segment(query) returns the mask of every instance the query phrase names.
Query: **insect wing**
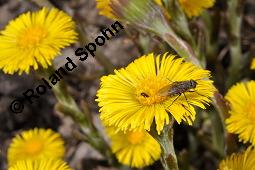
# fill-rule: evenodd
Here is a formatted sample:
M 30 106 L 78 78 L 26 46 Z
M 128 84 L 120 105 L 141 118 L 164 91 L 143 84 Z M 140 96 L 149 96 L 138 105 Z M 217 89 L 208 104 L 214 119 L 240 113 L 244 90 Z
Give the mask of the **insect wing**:
M 171 89 L 172 85 L 173 84 L 169 84 L 161 88 L 158 92 L 159 95 L 164 96 L 168 96 L 169 94 L 169 90 Z

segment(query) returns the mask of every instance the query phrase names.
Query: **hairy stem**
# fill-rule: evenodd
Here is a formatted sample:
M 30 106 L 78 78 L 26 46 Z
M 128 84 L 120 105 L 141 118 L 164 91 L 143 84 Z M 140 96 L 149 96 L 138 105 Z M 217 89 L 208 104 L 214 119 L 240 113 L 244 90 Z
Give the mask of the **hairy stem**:
M 200 67 L 201 67 L 201 64 L 196 55 L 194 51 L 191 46 L 179 37 L 172 29 L 169 25 L 166 20 L 162 19 L 162 20 L 155 21 L 151 23 L 151 29 L 152 30 L 148 29 L 153 32 L 160 37 L 166 42 L 167 42 L 169 46 L 173 48 L 177 53 L 180 56 L 190 61 L 194 64 Z
M 94 126 L 92 118 L 90 114 L 86 110 L 82 111 L 68 91 L 64 81 L 62 80 L 53 86 L 53 92 L 56 97 L 58 102 L 57 103 L 55 107 L 56 110 L 62 113 L 67 116 L 71 117 L 74 122 L 78 124 L 82 131 L 85 137 L 83 141 L 87 142 L 93 147 L 97 150 L 108 159 L 109 164 L 113 164 L 115 161 L 110 148 L 106 141 L 103 138 L 95 126 Z M 54 69 L 50 67 L 46 70 L 42 70 L 41 75 L 44 77 L 49 77 L 53 72 L 54 74 Z
M 242 15 L 242 6 L 241 1 L 243 0 L 229 0 L 227 1 L 228 5 L 228 9 L 227 11 L 229 30 L 230 46 L 231 60 L 231 64 L 228 70 L 229 76 L 228 80 L 227 81 L 227 87 L 229 87 L 234 83 L 240 79 L 241 74 L 241 70 L 243 66 L 242 56 L 241 45 L 241 35 Z
M 164 128 L 160 135 L 157 134 L 155 124 L 153 124 L 150 132 L 153 137 L 157 140 L 161 147 L 162 152 L 161 155 L 161 162 L 164 168 L 164 170 L 179 170 L 178 165 L 177 159 L 174 148 L 173 141 L 173 136 L 174 132 L 173 127 L 172 128 L 174 121 L 172 117 L 171 124 L 164 127 Z
M 196 46 L 194 38 L 192 35 L 191 30 L 190 32 L 188 21 L 180 6 L 179 5 L 177 0 L 164 0 L 164 3 L 165 7 L 169 13 L 171 17 L 171 21 L 170 23 L 174 30 L 185 40 L 191 45 L 193 49 L 197 47 Z

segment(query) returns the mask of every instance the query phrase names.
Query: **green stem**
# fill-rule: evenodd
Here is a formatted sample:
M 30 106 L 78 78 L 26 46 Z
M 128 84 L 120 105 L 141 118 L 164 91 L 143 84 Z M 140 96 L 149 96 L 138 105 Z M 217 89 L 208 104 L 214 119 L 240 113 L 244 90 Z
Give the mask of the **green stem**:
M 186 58 L 189 61 L 196 65 L 201 67 L 201 64 L 192 48 L 191 47 L 191 46 L 184 41 L 175 34 L 172 33 L 170 29 L 169 31 L 162 34 L 161 35 L 161 36 L 171 47 L 175 49 L 178 54 L 182 57 Z
M 243 66 L 242 58 L 241 43 L 241 35 L 242 15 L 242 7 L 241 0 L 229 0 L 227 1 L 228 5 L 228 9 L 227 11 L 229 30 L 230 47 L 231 59 L 231 64 L 228 70 L 229 76 L 228 80 L 227 81 L 227 87 L 229 87 L 234 83 L 240 79 L 241 74 L 241 70 Z
M 216 110 L 219 115 L 221 122 L 221 123 L 223 127 L 224 138 L 222 140 L 224 139 L 225 147 L 224 145 L 225 150 L 224 151 L 224 155 L 226 155 L 226 153 L 232 153 L 238 150 L 238 145 L 235 140 L 232 134 L 228 133 L 226 130 L 225 123 L 225 119 L 229 117 L 229 113 L 230 107 L 227 102 L 219 92 L 216 92 L 214 95 L 214 99 L 213 103 Z M 221 139 L 219 138 L 218 138 L 219 140 Z
M 188 43 L 193 50 L 192 52 L 200 61 L 200 63 L 204 68 L 205 64 L 205 55 L 200 51 L 202 51 L 198 43 L 196 43 L 195 39 L 191 32 L 187 18 L 180 6 L 177 0 L 164 0 L 164 5 L 171 17 L 171 21 L 170 24 L 174 31 L 183 39 Z
M 196 47 L 196 44 L 193 36 L 192 35 L 190 30 L 189 27 L 188 21 L 185 14 L 183 12 L 180 6 L 179 5 L 177 0 L 164 0 L 164 5 L 171 17 L 171 21 L 170 23 L 174 30 L 185 40 L 191 45 L 193 49 Z
M 211 63 L 216 64 L 217 60 L 218 44 L 218 36 L 220 24 L 220 12 L 216 11 L 214 14 L 210 14 L 208 11 L 204 11 L 201 16 L 203 20 L 205 26 L 203 30 L 205 34 L 206 40 L 205 38 L 205 43 L 207 60 Z
M 168 43 L 171 48 L 174 49 L 179 56 L 185 58 L 190 61 L 194 63 L 196 65 L 201 67 L 201 65 L 194 51 L 191 46 L 182 39 L 175 33 L 170 25 L 164 16 L 164 15 L 160 8 L 157 6 L 151 1 L 143 0 L 144 1 L 141 0 L 137 1 L 130 1 L 129 8 L 127 8 L 123 15 L 123 20 L 125 20 L 132 24 L 149 31 L 155 34 L 161 38 Z M 136 7 L 137 8 L 132 8 L 132 7 Z M 188 27 L 187 24 L 186 27 Z M 186 24 L 188 23 L 183 23 Z
M 111 164 L 115 163 L 115 160 L 110 148 L 106 141 L 105 142 L 103 138 L 95 126 L 94 127 L 93 121 L 90 114 L 85 111 L 82 111 L 76 103 L 72 96 L 71 96 L 67 90 L 67 88 L 64 81 L 62 80 L 53 86 L 53 90 L 54 94 L 56 97 L 58 102 L 56 105 L 55 109 L 60 112 L 67 116 L 72 117 L 73 121 L 77 123 L 81 129 L 85 137 L 84 141 L 89 143 L 93 147 L 97 150 L 108 159 L 109 164 Z M 53 68 L 48 68 L 50 69 L 44 70 L 42 71 L 41 75 L 45 77 L 49 77 L 53 72 L 54 74 Z
M 201 67 L 201 65 L 198 59 L 197 58 L 195 53 L 190 45 L 183 40 L 178 36 L 175 33 L 165 20 L 155 20 L 155 21 L 151 23 L 151 30 L 169 44 L 169 46 L 173 48 L 181 57 L 185 58 L 190 61 L 194 64 Z
M 162 150 L 161 157 L 161 162 L 164 168 L 164 170 L 179 170 L 178 165 L 177 159 L 174 148 L 173 141 L 173 136 L 174 132 L 173 127 L 172 128 L 174 121 L 172 117 L 171 124 L 172 125 L 165 126 L 163 130 L 160 135 L 158 135 L 155 129 L 157 128 L 153 127 L 152 127 L 150 132 L 153 137 L 157 140 L 160 145 Z M 152 125 L 155 126 L 155 125 L 156 124 Z

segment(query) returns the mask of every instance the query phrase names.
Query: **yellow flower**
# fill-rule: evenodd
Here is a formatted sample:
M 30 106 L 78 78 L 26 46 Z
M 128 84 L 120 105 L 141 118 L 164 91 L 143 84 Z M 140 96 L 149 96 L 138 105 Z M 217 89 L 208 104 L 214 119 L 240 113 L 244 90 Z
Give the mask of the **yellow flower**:
M 52 64 L 52 60 L 58 55 L 60 55 L 60 50 L 65 47 L 76 41 L 77 37 L 77 33 L 75 31 L 75 25 L 70 16 L 59 10 L 55 9 L 48 10 L 50 9 L 43 8 L 43 9 L 37 12 L 29 12 L 21 15 L 17 18 L 9 22 L 9 23 L 4 30 L 0 32 L 0 67 L 5 73 L 12 74 L 16 72 L 20 74 L 24 72 L 28 73 L 31 67 L 36 70 L 40 66 L 46 68 Z
M 159 143 L 149 134 L 145 131 L 133 132 L 129 131 L 125 133 L 121 131 L 117 132 L 116 131 L 113 127 L 107 127 L 107 133 L 110 139 L 113 153 L 117 155 L 116 156 L 119 162 L 125 165 L 127 165 L 131 167 L 140 168 L 153 164 L 154 162 L 160 158 L 161 150 Z
M 181 7 L 188 17 L 191 17 L 200 15 L 203 11 L 205 9 L 209 8 L 213 6 L 215 2 L 215 0 L 179 0 L 180 5 Z
M 215 2 L 215 0 L 179 0 L 180 5 L 183 10 L 188 17 L 191 17 L 200 15 L 203 11 L 205 9 L 209 8 L 213 6 Z M 97 7 L 99 10 L 99 14 L 103 15 L 111 19 L 114 19 L 119 18 L 115 16 L 112 8 L 112 4 L 113 0 L 96 0 L 97 2 Z M 162 0 L 154 0 L 154 2 L 161 6 L 163 6 Z M 166 17 L 170 17 L 169 15 Z M 165 10 L 164 12 L 166 13 Z M 129 0 L 125 0 L 127 1 Z M 147 0 L 149 1 L 151 0 Z
M 107 17 L 111 19 L 116 19 L 119 17 L 115 16 L 115 15 L 112 8 L 113 0 L 96 0 L 97 4 L 97 9 L 99 10 L 99 14 Z M 154 0 L 157 4 L 162 5 L 163 5 L 161 0 Z M 117 1 L 114 2 L 117 3 Z
M 255 59 L 252 60 L 251 69 L 255 70 Z
M 72 170 L 64 161 L 57 159 L 41 159 L 39 160 L 27 160 L 19 161 L 12 166 L 7 169 L 9 170 Z
M 163 6 L 162 0 L 154 0 L 157 4 Z
M 53 130 L 47 129 L 38 129 L 36 128 L 34 129 L 22 132 L 21 134 L 16 136 L 12 141 L 8 149 L 8 160 L 9 166 L 10 166 L 16 163 L 17 161 L 22 160 L 30 159 L 32 160 L 44 158 L 63 158 L 65 150 L 64 146 L 64 142 L 59 134 L 52 131 Z
M 101 113 L 100 117 L 106 126 L 115 126 L 119 130 L 123 131 L 130 130 L 140 130 L 142 129 L 149 130 L 154 119 L 158 133 L 163 129 L 164 125 L 169 123 L 169 112 L 179 124 L 182 121 L 186 122 L 191 125 L 195 117 L 195 111 L 193 105 L 205 109 L 204 105 L 209 103 L 215 89 L 211 82 L 213 81 L 208 80 L 210 73 L 209 71 L 201 69 L 191 63 L 185 62 L 182 58 L 177 59 L 172 55 L 168 55 L 167 53 L 163 56 L 157 56 L 155 59 L 153 54 L 146 55 L 136 60 L 128 66 L 119 70 L 115 70 L 115 75 L 105 76 L 101 78 L 101 87 L 98 91 L 97 95 Z M 176 81 L 188 81 L 190 80 L 195 80 L 197 84 L 193 92 L 185 92 L 185 95 L 167 96 L 161 92 L 165 93 L 169 86 L 173 85 Z
M 114 15 L 110 6 L 111 0 L 96 0 L 97 2 L 97 9 L 99 9 L 99 14 L 107 17 L 111 19 L 116 19 L 116 17 Z
M 221 162 L 219 166 L 219 170 L 255 170 L 255 152 L 250 146 L 245 152 L 237 154 L 233 154 L 229 157 L 222 161 Z
M 238 134 L 239 138 L 239 140 L 245 142 L 243 143 L 250 142 L 254 145 L 255 145 L 255 123 L 254 125 L 255 119 L 255 81 L 248 81 L 250 82 L 242 83 L 237 83 L 239 84 L 233 86 L 228 92 L 225 98 L 229 101 L 231 108 L 230 113 L 229 111 L 230 117 L 226 120 L 227 130 L 231 133 Z

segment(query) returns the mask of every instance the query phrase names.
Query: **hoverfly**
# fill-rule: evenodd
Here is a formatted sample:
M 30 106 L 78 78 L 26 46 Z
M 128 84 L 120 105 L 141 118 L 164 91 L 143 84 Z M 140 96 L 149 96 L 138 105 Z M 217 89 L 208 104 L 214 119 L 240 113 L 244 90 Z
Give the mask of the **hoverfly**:
M 176 97 L 168 107 L 169 107 L 183 94 L 185 98 L 189 108 L 190 106 L 190 105 L 185 94 L 187 92 L 194 92 L 198 94 L 199 95 L 203 96 L 195 91 L 195 89 L 197 86 L 197 81 L 190 79 L 192 80 L 178 81 L 177 81 L 170 83 L 159 90 L 158 95 L 166 97 Z M 190 112 L 188 108 L 183 104 L 181 104 L 183 108 L 189 112 Z M 145 97 L 150 97 L 149 95 L 145 93 L 141 93 L 142 96 Z
M 196 88 L 197 84 L 198 83 L 194 80 L 188 80 L 186 81 L 177 81 L 170 84 L 162 88 L 159 92 L 159 94 L 166 96 L 172 97 L 180 95 L 186 92 L 195 92 L 190 90 L 194 89 L 193 90 Z
M 194 88 L 195 89 L 197 85 L 197 83 L 196 81 L 191 79 L 191 80 L 182 81 L 178 81 L 171 83 L 168 85 L 159 90 L 158 94 L 163 96 L 170 97 L 175 97 L 176 95 L 176 98 L 174 99 L 169 107 L 183 94 L 189 106 L 189 104 L 187 98 L 185 94 L 185 92 L 195 92 Z M 184 108 L 184 105 L 183 106 Z

